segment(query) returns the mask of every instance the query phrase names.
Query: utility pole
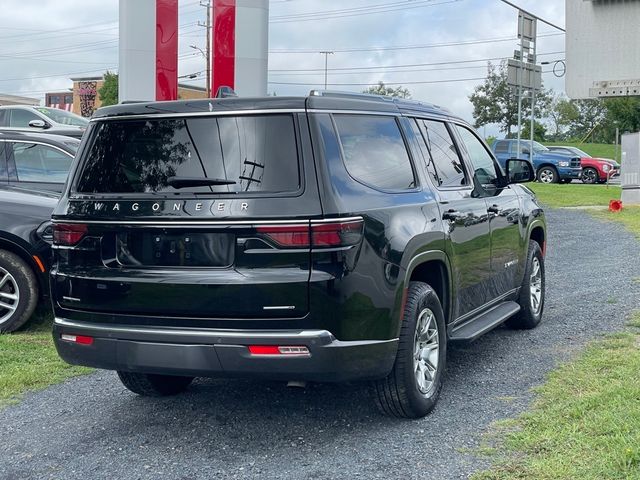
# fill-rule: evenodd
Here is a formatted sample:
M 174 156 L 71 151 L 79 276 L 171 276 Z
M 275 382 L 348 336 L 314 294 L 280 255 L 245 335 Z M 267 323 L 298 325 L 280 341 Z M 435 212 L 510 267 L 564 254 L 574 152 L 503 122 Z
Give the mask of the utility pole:
M 325 56 L 325 60 L 324 79 L 324 89 L 327 90 L 328 67 L 328 56 L 334 54 L 334 52 L 332 51 L 321 51 L 318 53 L 326 55 Z
M 207 0 L 206 2 L 200 2 L 200 6 L 207 8 L 206 9 L 206 23 L 198 22 L 198 26 L 205 27 L 206 29 L 206 47 L 204 52 L 199 48 L 195 46 L 190 47 L 200 51 L 205 58 L 206 64 L 206 94 L 207 98 L 211 98 L 211 27 L 211 0 Z

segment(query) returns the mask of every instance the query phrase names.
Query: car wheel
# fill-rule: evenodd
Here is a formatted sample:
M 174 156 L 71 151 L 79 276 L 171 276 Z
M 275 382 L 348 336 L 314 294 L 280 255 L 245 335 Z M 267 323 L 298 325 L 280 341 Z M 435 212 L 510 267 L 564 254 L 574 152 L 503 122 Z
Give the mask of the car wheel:
M 27 322 L 36 308 L 39 296 L 39 289 L 36 277 L 32 269 L 18 256 L 8 251 L 0 250 L 0 333 L 5 333 L 15 331 Z
M 592 168 L 585 168 L 582 172 L 581 179 L 583 183 L 588 184 L 594 184 L 598 182 L 599 178 L 597 170 L 596 170 Z
M 536 241 L 530 240 L 527 257 L 527 261 L 523 280 L 520 291 L 519 302 L 521 308 L 520 312 L 507 321 L 507 326 L 517 329 L 533 329 L 540 323 L 544 309 L 545 291 L 545 271 L 544 260 L 540 246 Z
M 128 372 L 118 371 L 118 376 L 125 387 L 138 395 L 145 396 L 157 397 L 175 395 L 185 391 L 193 381 L 193 377 L 176 376 Z
M 539 182 L 544 183 L 558 183 L 559 179 L 559 175 L 554 167 L 547 166 L 539 169 L 537 175 Z
M 410 282 L 403 317 L 397 354 L 393 369 L 386 378 L 376 381 L 373 386 L 374 398 L 379 409 L 383 414 L 403 418 L 419 418 L 428 414 L 435 405 L 442 387 L 442 380 L 446 362 L 446 353 L 447 339 L 444 316 L 440 301 L 434 290 L 427 284 L 420 282 Z

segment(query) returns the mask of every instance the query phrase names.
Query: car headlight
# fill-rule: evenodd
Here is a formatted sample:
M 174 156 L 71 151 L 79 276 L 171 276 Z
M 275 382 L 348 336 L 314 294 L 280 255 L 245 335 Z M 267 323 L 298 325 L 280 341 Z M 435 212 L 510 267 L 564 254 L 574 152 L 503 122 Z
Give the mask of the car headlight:
M 610 169 L 610 165 L 605 164 L 605 165 L 602 166 L 602 170 L 605 172 L 608 172 Z
M 568 167 L 570 166 L 570 162 L 568 161 L 559 161 L 558 165 L 561 167 Z

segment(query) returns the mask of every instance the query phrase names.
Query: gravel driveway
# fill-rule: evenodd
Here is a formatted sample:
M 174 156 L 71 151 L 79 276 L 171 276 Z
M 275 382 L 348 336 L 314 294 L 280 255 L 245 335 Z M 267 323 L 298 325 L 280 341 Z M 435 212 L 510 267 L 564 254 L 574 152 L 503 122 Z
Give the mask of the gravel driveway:
M 530 387 L 541 383 L 546 373 L 589 340 L 622 327 L 625 318 L 638 304 L 640 265 L 638 242 L 618 225 L 600 223 L 581 211 L 548 211 L 550 236 L 547 263 L 547 305 L 542 325 L 534 331 L 516 332 L 501 328 L 470 345 L 450 349 L 449 366 L 440 402 L 433 414 L 420 421 L 401 421 L 378 416 L 362 386 L 313 385 L 305 390 L 286 389 L 282 384 L 250 381 L 200 380 L 186 394 L 168 399 L 142 399 L 124 390 L 113 372 L 100 372 L 28 395 L 20 404 L 0 411 L 0 479 L 92 479 L 333 478 L 420 478 L 451 479 L 464 478 L 487 463 L 469 453 L 493 421 L 521 413 L 531 401 Z

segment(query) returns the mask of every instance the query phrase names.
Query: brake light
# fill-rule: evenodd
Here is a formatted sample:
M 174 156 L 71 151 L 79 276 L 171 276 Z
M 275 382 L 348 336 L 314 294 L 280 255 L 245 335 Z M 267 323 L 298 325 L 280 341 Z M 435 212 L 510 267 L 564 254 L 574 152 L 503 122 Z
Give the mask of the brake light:
M 296 248 L 303 247 L 308 247 L 310 243 L 309 228 L 307 225 L 284 225 L 280 226 L 263 226 L 257 227 L 257 231 L 270 239 L 279 246 L 284 247 L 292 247 Z
M 342 247 L 356 245 L 362 238 L 364 223 L 362 219 L 349 221 L 311 224 L 311 226 L 303 225 L 293 225 L 261 226 L 257 227 L 258 233 L 262 234 L 281 247 L 298 248 L 321 248 Z
M 313 247 L 338 247 L 354 245 L 360 242 L 363 232 L 363 228 L 364 224 L 362 220 L 355 221 L 328 223 L 312 225 L 312 243 Z
M 65 246 L 73 246 L 80 242 L 87 232 L 88 228 L 86 224 L 67 224 L 62 223 L 53 225 L 53 241 L 54 245 Z

